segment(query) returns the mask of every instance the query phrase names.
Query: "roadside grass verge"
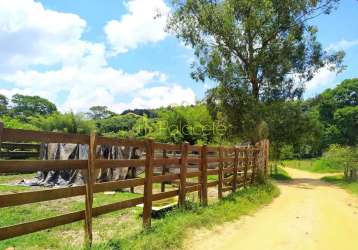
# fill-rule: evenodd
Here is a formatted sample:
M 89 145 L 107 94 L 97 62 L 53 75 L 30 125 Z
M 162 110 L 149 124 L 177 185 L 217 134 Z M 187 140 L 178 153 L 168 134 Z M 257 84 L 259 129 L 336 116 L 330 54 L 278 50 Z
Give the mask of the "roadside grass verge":
M 350 181 L 345 179 L 343 175 L 338 175 L 336 176 L 326 176 L 322 178 L 322 180 L 332 184 L 334 184 L 356 195 L 358 195 L 358 182 L 356 182 Z
M 287 181 L 292 180 L 292 179 L 287 172 L 288 171 L 285 171 L 282 167 L 278 167 L 277 170 L 276 174 L 274 170 L 273 169 L 273 173 L 270 174 L 270 177 L 275 180 L 280 181 Z
M 301 170 L 317 173 L 333 173 L 342 172 L 343 168 L 339 165 L 332 162 L 326 159 L 322 158 L 318 158 L 316 159 L 295 160 L 287 160 L 283 161 L 283 165 L 289 167 Z
M 119 234 L 113 234 L 113 238 L 109 241 L 94 245 L 93 248 L 98 250 L 107 249 L 132 249 L 130 250 L 143 249 L 151 250 L 160 249 L 177 249 L 182 247 L 185 238 L 190 230 L 201 228 L 210 228 L 218 224 L 237 219 L 241 216 L 252 213 L 264 205 L 270 203 L 274 197 L 279 196 L 279 191 L 277 187 L 271 183 L 260 185 L 240 190 L 235 193 L 231 194 L 219 201 L 206 207 L 202 207 L 196 204 L 188 203 L 187 210 L 177 209 L 169 213 L 162 219 L 153 221 L 153 225 L 151 229 L 143 230 L 139 233 L 127 236 L 123 236 Z

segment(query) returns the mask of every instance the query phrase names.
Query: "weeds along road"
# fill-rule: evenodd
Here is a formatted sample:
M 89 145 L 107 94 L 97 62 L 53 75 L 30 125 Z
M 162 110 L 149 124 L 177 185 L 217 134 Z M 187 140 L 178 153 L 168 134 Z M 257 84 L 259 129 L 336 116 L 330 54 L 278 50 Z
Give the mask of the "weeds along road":
M 358 250 L 358 198 L 337 187 L 327 184 L 319 179 L 326 174 L 314 174 L 294 169 L 284 168 L 294 180 L 287 182 L 280 182 L 278 185 L 282 194 L 270 204 L 251 216 L 246 216 L 235 222 L 227 223 L 210 230 L 194 231 L 184 245 L 188 249 L 212 249 L 229 250 L 234 249 L 259 250 Z

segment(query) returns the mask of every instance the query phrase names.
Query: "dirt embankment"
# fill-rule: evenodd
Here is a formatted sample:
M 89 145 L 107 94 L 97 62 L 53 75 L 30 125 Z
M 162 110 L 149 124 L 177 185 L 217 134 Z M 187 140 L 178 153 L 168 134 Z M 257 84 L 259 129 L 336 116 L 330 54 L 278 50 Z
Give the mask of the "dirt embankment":
M 234 249 L 259 250 L 358 250 L 358 198 L 339 188 L 321 181 L 322 174 L 315 174 L 293 169 L 286 168 L 293 180 L 289 182 L 278 183 L 282 194 L 274 202 L 251 216 L 246 216 L 235 222 L 227 223 L 210 230 L 200 230 L 193 232 L 185 244 L 186 249 L 212 249 L 229 250 Z

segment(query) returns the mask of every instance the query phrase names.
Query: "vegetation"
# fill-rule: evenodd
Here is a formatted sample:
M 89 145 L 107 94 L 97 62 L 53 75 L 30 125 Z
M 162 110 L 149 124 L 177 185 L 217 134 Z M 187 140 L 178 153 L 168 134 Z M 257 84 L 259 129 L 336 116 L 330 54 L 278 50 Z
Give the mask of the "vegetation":
M 328 14 L 337 4 L 337 0 L 301 1 L 294 0 L 286 1 L 234 1 L 230 0 L 218 1 L 208 1 L 195 0 L 191 1 L 173 1 L 174 12 L 167 27 L 182 41 L 193 48 L 197 57 L 197 63 L 193 65 L 193 78 L 197 80 L 208 78 L 217 82 L 218 86 L 210 90 L 207 97 L 211 112 L 222 115 L 225 121 L 233 127 L 232 133 L 240 134 L 254 142 L 259 140 L 260 131 L 264 122 L 268 123 L 265 116 L 265 107 L 286 101 L 301 98 L 304 87 L 302 83 L 311 79 L 316 71 L 327 65 L 340 70 L 344 52 L 340 51 L 334 54 L 328 54 L 317 40 L 317 29 L 309 24 L 309 20 L 321 14 Z
M 124 237 L 120 235 L 115 235 L 111 241 L 94 246 L 94 249 L 154 249 L 173 249 L 182 246 L 183 240 L 189 230 L 205 227 L 211 227 L 217 224 L 236 219 L 243 215 L 248 214 L 253 212 L 263 205 L 268 203 L 280 193 L 274 185 L 268 183 L 264 185 L 251 187 L 244 189 L 230 195 L 222 200 L 207 207 L 196 206 L 192 204 L 187 204 L 192 209 L 186 210 L 176 210 L 166 215 L 164 220 L 156 221 L 152 229 L 143 231 L 139 234 Z
M 275 180 L 282 181 L 287 181 L 292 179 L 287 172 L 288 171 L 286 171 L 281 167 L 279 167 L 270 173 L 270 177 Z
M 215 202 L 212 198 L 208 207 L 201 207 L 195 203 L 189 201 L 187 210 L 176 209 L 166 214 L 164 218 L 153 219 L 153 228 L 149 230 L 142 230 L 141 208 L 134 208 L 117 211 L 94 219 L 94 228 L 95 244 L 93 249 L 170 249 L 180 246 L 188 232 L 193 229 L 204 227 L 211 227 L 220 223 L 236 219 L 242 215 L 251 213 L 263 205 L 268 203 L 278 195 L 278 189 L 271 182 L 264 185 L 248 187 L 228 196 L 222 200 Z M 31 234 L 18 237 L 0 242 L 0 249 L 6 249 L 15 245 L 17 249 L 81 249 L 83 245 L 83 221 L 74 223 Z M 84 209 L 84 202 L 83 197 L 72 197 L 74 198 L 49 201 L 1 209 L 2 220 L 0 222 L 0 227 L 4 226 L 80 210 Z M 94 197 L 94 206 L 102 205 L 138 197 L 138 194 L 123 192 L 117 192 L 113 194 L 98 193 Z M 0 177 L 0 193 L 10 193 L 29 190 L 31 187 L 13 186 L 8 184 L 17 182 L 22 178 L 29 178 L 29 175 L 9 175 Z M 191 195 L 188 200 L 193 200 Z M 160 189 L 159 184 L 156 189 Z
M 321 179 L 329 183 L 337 185 L 350 192 L 356 195 L 358 195 L 358 182 L 348 180 L 342 175 L 339 175 L 335 176 L 326 176 Z
M 342 172 L 343 170 L 341 166 L 331 162 L 328 160 L 324 158 L 318 158 L 314 159 L 294 160 L 287 160 L 283 161 L 283 165 L 287 167 L 294 168 L 301 170 L 317 173 L 333 173 Z

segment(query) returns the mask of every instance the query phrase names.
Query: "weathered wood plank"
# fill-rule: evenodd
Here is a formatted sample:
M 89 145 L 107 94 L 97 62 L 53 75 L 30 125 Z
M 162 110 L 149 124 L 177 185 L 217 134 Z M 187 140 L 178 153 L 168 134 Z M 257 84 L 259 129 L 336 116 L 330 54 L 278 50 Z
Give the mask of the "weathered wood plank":
M 133 178 L 135 179 L 130 179 L 115 181 L 100 183 L 98 183 L 94 184 L 94 188 L 93 190 L 95 193 L 109 191 L 127 188 L 139 186 L 144 185 L 144 178 Z
M 135 198 L 128 200 L 118 202 L 105 205 L 93 208 L 92 211 L 92 213 L 94 217 L 105 214 L 123 209 L 129 208 L 131 207 L 135 207 L 135 206 L 143 203 L 144 199 L 143 197 L 138 197 L 140 198 Z
M 87 135 L 78 134 L 64 133 L 52 132 L 36 131 L 17 129 L 4 128 L 3 130 L 2 141 L 21 142 L 30 142 L 37 141 L 45 143 L 64 143 L 85 144 L 89 144 L 89 136 Z
M 56 188 L 52 189 L 35 191 L 0 195 L 0 208 L 28 204 L 39 202 L 59 199 L 77 196 L 85 194 L 85 186 L 78 186 L 74 187 Z
M 108 145 L 125 146 L 139 148 L 145 148 L 145 141 L 143 140 L 127 139 L 117 138 L 113 138 L 107 137 L 97 136 L 96 145 Z
M 60 170 L 79 169 L 87 169 L 87 160 L 0 160 L 0 173 L 14 173 L 19 172 L 26 173 L 30 173 L 38 171 Z
M 118 168 L 135 167 L 144 166 L 145 164 L 145 160 L 139 159 L 113 159 L 109 160 L 105 159 L 96 159 L 97 160 L 94 160 L 96 169 L 113 168 Z
M 54 227 L 71 223 L 77 221 L 83 220 L 85 217 L 85 211 L 80 211 L 57 216 L 40 220 L 19 224 L 0 228 L 0 240 L 3 240 L 35 232 Z

